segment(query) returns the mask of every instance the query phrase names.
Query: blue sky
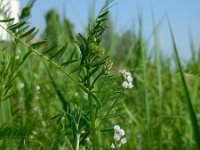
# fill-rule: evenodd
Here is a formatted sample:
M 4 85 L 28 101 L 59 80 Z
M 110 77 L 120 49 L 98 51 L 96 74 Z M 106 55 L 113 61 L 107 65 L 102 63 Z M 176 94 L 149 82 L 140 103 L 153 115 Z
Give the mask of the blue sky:
M 171 39 L 169 33 L 167 22 L 166 15 L 167 14 L 171 23 L 179 50 L 180 56 L 184 59 L 188 59 L 190 55 L 189 48 L 189 34 L 190 32 L 197 46 L 200 40 L 200 19 L 198 19 L 200 12 L 200 1 L 198 0 L 162 0 L 115 0 L 114 3 L 118 3 L 110 9 L 112 20 L 115 26 L 115 30 L 118 32 L 122 32 L 128 29 L 138 29 L 134 27 L 137 26 L 138 20 L 138 12 L 142 14 L 143 18 L 143 36 L 148 37 L 152 31 L 152 12 L 153 12 L 156 22 L 159 22 L 165 16 L 159 29 L 159 40 L 161 44 L 163 51 L 168 55 L 172 55 L 171 48 Z M 74 24 L 76 32 L 82 32 L 87 24 L 88 20 L 89 12 L 92 2 L 95 2 L 96 9 L 95 7 L 96 13 L 100 9 L 104 2 L 104 0 L 37 0 L 32 10 L 32 16 L 30 20 L 32 25 L 43 30 L 45 26 L 45 20 L 44 18 L 46 13 L 49 9 L 53 8 L 57 9 L 60 14 L 61 15 L 65 14 L 70 20 Z M 21 7 L 25 6 L 28 0 L 20 0 L 21 4 Z

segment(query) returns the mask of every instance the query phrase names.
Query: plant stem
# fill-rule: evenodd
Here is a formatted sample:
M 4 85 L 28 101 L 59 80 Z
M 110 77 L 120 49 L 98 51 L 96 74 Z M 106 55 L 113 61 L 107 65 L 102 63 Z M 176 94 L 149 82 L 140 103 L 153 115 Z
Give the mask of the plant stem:
M 80 138 L 80 134 L 76 134 L 76 146 L 75 150 L 79 150 L 79 146 Z
M 97 150 L 97 140 L 96 131 L 95 116 L 95 112 L 93 102 L 91 90 L 92 90 L 91 85 L 91 77 L 89 77 L 87 81 L 87 85 L 89 90 L 88 92 L 88 96 L 90 111 L 91 127 L 92 131 L 91 129 L 92 133 L 93 147 L 94 150 Z M 87 75 L 91 74 L 90 73 L 90 67 L 88 67 L 87 71 Z

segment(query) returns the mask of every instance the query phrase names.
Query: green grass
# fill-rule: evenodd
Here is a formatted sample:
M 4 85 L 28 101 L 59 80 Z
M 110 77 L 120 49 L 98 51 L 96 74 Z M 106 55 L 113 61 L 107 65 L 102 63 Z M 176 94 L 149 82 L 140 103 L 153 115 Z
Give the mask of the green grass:
M 112 1 L 109 2 L 104 7 L 97 18 L 93 16 L 92 6 L 90 17 L 91 19 L 90 26 L 81 36 L 74 32 L 70 21 L 66 18 L 61 20 L 55 10 L 51 10 L 46 17 L 47 26 L 44 32 L 40 38 L 40 42 L 32 41 L 32 37 L 25 36 L 37 34 L 37 30 L 25 27 L 31 24 L 22 22 L 16 25 L 10 24 L 6 31 L 12 36 L 12 40 L 8 42 L 0 41 L 0 132 L 0 149 L 72 149 L 96 149 L 105 150 L 109 149 L 113 140 L 113 126 L 117 124 L 123 128 L 128 142 L 121 147 L 125 150 L 149 150 L 200 149 L 200 133 L 199 129 L 200 113 L 200 101 L 199 97 L 200 81 L 199 75 L 200 63 L 199 65 L 200 56 L 191 39 L 191 49 L 192 57 L 188 61 L 181 64 L 179 54 L 171 26 L 169 26 L 175 58 L 168 58 L 163 55 L 159 40 L 159 29 L 156 21 L 152 15 L 153 28 L 151 37 L 154 42 L 153 50 L 149 53 L 146 41 L 150 40 L 143 37 L 142 17 L 138 16 L 139 28 L 139 32 L 132 29 L 120 34 L 114 32 L 114 28 L 111 22 L 106 22 L 109 24 L 109 28 L 105 30 L 104 22 L 107 16 L 107 8 L 113 4 L 109 5 Z M 134 86 L 132 89 L 124 89 L 121 87 L 122 79 L 118 70 L 123 68 L 130 71 L 134 78 L 133 82 Z M 105 73 L 106 66 L 110 61 L 108 60 L 112 60 L 113 66 L 109 74 Z M 5 23 L 11 23 L 12 19 L 4 19 L 0 24 Z M 105 55 L 101 54 L 105 47 Z M 56 36 L 58 40 L 54 40 Z M 98 26 L 98 21 L 101 22 Z

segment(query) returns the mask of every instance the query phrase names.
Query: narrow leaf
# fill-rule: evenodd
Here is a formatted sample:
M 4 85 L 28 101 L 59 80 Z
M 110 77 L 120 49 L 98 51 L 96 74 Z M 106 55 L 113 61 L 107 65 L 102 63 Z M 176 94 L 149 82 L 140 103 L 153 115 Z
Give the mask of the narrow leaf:
M 28 39 L 25 41 L 28 43 L 32 41 L 35 37 L 39 31 L 40 30 L 36 30 L 36 31 L 32 33 Z
M 21 38 L 26 37 L 32 33 L 35 29 L 35 27 L 31 29 L 25 33 L 19 36 Z
M 106 11 L 96 18 L 102 18 L 108 14 L 110 12 L 108 10 Z
M 1 22 L 9 22 L 14 20 L 14 18 L 9 18 L 1 20 L 0 21 Z
M 61 64 L 61 66 L 67 66 L 72 63 L 79 61 L 77 60 L 69 60 Z
M 47 42 L 45 41 L 38 41 L 40 42 L 36 42 L 30 45 L 31 47 L 35 49 L 36 48 L 37 48 Z
M 175 41 L 174 35 L 170 24 L 168 19 L 168 22 L 170 33 L 172 39 L 173 47 L 174 52 L 177 65 L 180 74 L 183 87 L 186 98 L 186 102 L 188 109 L 188 111 L 190 115 L 190 120 L 192 125 L 194 137 L 195 137 L 197 148 L 200 149 L 200 129 L 198 125 L 198 120 L 193 106 L 192 101 L 188 87 L 186 83 L 186 82 L 182 68 L 178 52 L 177 47 Z
M 23 26 L 26 22 L 24 21 L 20 22 L 19 22 L 8 27 L 9 30 L 13 30 L 13 31 Z
M 57 44 L 55 44 L 49 48 L 45 51 L 44 50 L 43 54 L 48 54 L 49 53 L 57 47 Z
M 51 59 L 56 57 L 61 54 L 63 54 L 67 47 L 67 45 L 63 47 L 61 49 L 49 58 L 51 58 Z

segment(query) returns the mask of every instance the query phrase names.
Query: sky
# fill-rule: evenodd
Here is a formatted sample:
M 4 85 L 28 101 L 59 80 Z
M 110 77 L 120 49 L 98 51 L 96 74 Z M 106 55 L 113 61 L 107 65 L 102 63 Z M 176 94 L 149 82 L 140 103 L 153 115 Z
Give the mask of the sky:
M 192 37 L 196 46 L 199 46 L 200 36 L 200 19 L 198 19 L 200 12 L 200 0 L 114 0 L 114 6 L 110 10 L 111 15 L 111 19 L 115 27 L 115 31 L 120 33 L 124 32 L 128 29 L 137 30 L 138 14 L 142 14 L 143 26 L 143 34 L 145 38 L 148 38 L 151 34 L 153 30 L 152 25 L 152 15 L 157 23 L 161 22 L 158 29 L 159 35 L 159 42 L 161 46 L 163 51 L 166 55 L 170 56 L 172 55 L 171 40 L 169 33 L 169 29 L 167 21 L 167 15 L 169 19 L 175 36 L 175 37 L 181 58 L 187 60 L 190 56 L 190 37 Z M 104 0 L 37 0 L 32 10 L 32 14 L 30 20 L 32 25 L 38 28 L 42 31 L 45 26 L 45 15 L 49 9 L 53 8 L 57 10 L 61 16 L 65 16 L 70 19 L 75 28 L 75 32 L 82 32 L 87 25 L 88 21 L 89 11 L 91 7 L 92 3 L 95 3 L 96 14 L 100 9 L 104 2 Z M 22 9 L 27 3 L 27 0 L 20 0 L 20 5 Z M 149 45 L 151 48 L 151 41 Z

